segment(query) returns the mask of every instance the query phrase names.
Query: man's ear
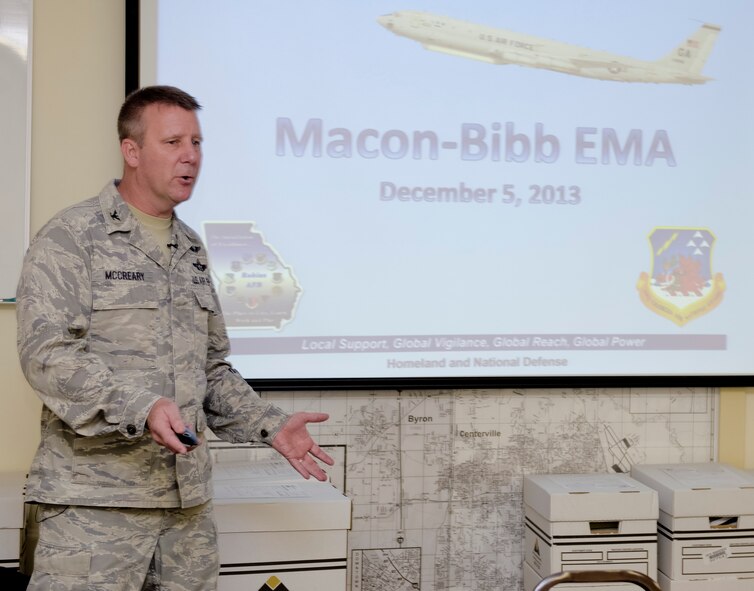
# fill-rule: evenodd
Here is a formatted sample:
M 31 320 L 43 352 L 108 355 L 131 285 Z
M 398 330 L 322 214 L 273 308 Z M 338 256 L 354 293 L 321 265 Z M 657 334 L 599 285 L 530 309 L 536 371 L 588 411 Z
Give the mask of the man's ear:
M 138 145 L 132 138 L 126 138 L 122 140 L 120 147 L 125 162 L 128 166 L 133 168 L 138 166 L 140 149 Z

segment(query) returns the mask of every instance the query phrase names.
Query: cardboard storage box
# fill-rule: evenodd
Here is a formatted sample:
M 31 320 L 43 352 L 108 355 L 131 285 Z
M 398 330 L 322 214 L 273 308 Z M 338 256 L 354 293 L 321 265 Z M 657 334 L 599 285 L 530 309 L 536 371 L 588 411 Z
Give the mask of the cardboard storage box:
M 708 578 L 700 579 L 678 580 L 670 579 L 661 572 L 658 572 L 658 581 L 663 591 L 752 591 L 754 588 L 754 577 L 732 577 L 720 578 L 712 580 Z
M 302 591 L 314 589 L 346 590 L 347 533 L 351 520 L 351 501 L 329 483 L 302 479 L 284 460 L 249 463 L 217 463 L 214 467 L 214 505 L 219 534 L 220 572 L 218 591 L 242 591 L 283 588 L 289 591 Z
M 687 464 L 637 465 L 632 468 L 633 477 L 658 491 L 660 510 L 658 522 L 658 568 L 676 589 L 681 588 L 676 581 L 705 581 L 710 589 L 719 589 L 718 585 L 732 585 L 721 580 L 731 578 L 748 579 L 748 589 L 754 589 L 754 486 L 754 477 L 751 473 L 718 463 Z
M 21 538 L 24 520 L 24 490 L 26 479 L 25 473 L 7 472 L 0 474 L 0 566 L 8 568 L 18 568 Z
M 525 523 L 524 534 L 525 590 L 530 591 L 537 582 L 549 574 L 562 571 L 605 570 L 635 570 L 657 579 L 657 534 L 658 498 L 654 490 L 623 474 L 528 475 L 524 480 L 524 503 Z M 634 591 L 635 585 L 619 583 L 601 584 L 568 585 L 569 589 L 583 588 L 593 591 L 601 589 Z

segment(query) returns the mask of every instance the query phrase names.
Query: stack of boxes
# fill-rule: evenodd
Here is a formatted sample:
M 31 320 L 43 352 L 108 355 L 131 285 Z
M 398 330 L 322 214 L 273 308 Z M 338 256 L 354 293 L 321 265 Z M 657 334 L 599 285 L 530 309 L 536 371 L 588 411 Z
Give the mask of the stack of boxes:
M 659 495 L 658 548 L 659 583 L 664 591 L 754 591 L 754 474 L 721 463 L 698 464 L 637 465 L 632 468 L 632 477 L 657 490 Z
M 525 510 L 524 591 L 532 591 L 539 581 L 550 574 L 562 571 L 606 570 L 635 570 L 656 579 L 657 573 L 657 537 L 658 497 L 656 491 L 624 474 L 552 474 L 525 476 L 523 491 Z M 586 590 L 635 591 L 636 586 L 629 583 L 569 585 L 569 591 Z
M 631 475 L 615 474 L 530 475 L 524 478 L 525 529 L 524 590 L 531 591 L 542 578 L 561 571 L 607 570 L 634 570 L 650 576 L 658 582 L 663 591 L 754 591 L 754 473 L 718 463 L 633 465 Z M 568 584 L 569 591 L 635 590 L 635 584 Z
M 0 566 L 14 570 L 18 569 L 22 532 L 24 524 L 24 489 L 26 481 L 25 473 L 13 473 L 0 473 Z
M 217 462 L 213 468 L 214 502 L 218 533 L 219 556 L 221 564 L 218 591 L 240 591 L 286 589 L 290 591 L 317 589 L 346 591 L 347 535 L 351 525 L 351 501 L 330 483 L 313 479 L 305 480 L 284 460 L 279 458 L 250 462 Z

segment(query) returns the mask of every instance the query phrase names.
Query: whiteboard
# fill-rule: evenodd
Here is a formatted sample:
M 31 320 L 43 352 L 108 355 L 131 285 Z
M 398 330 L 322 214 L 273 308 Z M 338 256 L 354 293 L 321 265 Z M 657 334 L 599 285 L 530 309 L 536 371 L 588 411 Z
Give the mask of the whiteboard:
M 30 160 L 31 102 L 31 42 L 32 0 L 0 0 L 0 139 L 0 211 L 0 235 L 3 243 L 0 249 L 0 303 L 11 303 L 15 302 L 15 291 L 29 237 Z

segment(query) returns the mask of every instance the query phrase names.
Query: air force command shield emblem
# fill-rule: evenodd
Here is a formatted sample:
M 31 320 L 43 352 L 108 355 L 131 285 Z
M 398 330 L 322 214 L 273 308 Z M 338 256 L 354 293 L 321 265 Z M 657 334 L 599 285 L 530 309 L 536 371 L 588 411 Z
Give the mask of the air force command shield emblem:
M 715 237 L 709 230 L 702 228 L 677 228 L 657 227 L 648 235 L 652 254 L 652 270 L 650 274 L 641 272 L 637 285 L 641 300 L 649 309 L 681 326 L 692 320 L 713 310 L 722 301 L 725 284 L 721 273 L 712 274 L 712 253 Z

